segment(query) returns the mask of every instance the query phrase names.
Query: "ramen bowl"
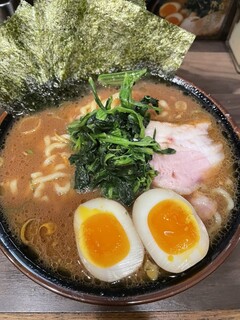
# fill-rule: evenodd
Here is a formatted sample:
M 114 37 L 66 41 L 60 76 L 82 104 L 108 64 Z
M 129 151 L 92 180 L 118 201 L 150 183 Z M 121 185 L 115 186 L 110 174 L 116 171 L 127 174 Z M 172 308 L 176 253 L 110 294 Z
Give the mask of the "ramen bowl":
M 210 247 L 206 256 L 199 262 L 189 269 L 185 271 L 152 281 L 140 282 L 136 282 L 132 285 L 127 286 L 118 282 L 114 282 L 106 286 L 95 283 L 95 284 L 73 280 L 65 274 L 56 273 L 40 264 L 33 251 L 17 240 L 11 232 L 2 211 L 0 217 L 0 246 L 4 254 L 10 259 L 13 264 L 32 280 L 46 288 L 65 297 L 83 302 L 102 305 L 131 305 L 151 302 L 167 298 L 183 291 L 193 286 L 209 275 L 221 265 L 233 250 L 237 244 L 240 236 L 240 181 L 239 177 L 240 173 L 240 149 L 239 130 L 222 106 L 221 106 L 204 92 L 192 84 L 177 76 L 171 79 L 163 79 L 155 75 L 156 81 L 167 83 L 167 86 L 173 86 L 195 100 L 209 113 L 214 117 L 224 136 L 230 146 L 231 146 L 235 161 L 234 166 L 236 182 L 234 207 L 228 220 L 226 225 L 221 228 L 221 236 L 218 236 Z M 10 115 L 4 113 L 1 118 L 1 125 L 0 130 L 2 142 L 10 127 L 13 120 Z

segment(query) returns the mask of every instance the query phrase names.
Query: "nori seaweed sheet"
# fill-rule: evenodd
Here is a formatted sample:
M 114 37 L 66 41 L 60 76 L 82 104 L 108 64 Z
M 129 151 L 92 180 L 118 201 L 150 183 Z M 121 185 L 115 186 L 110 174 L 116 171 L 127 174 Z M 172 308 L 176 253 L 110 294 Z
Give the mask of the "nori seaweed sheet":
M 146 11 L 144 1 L 106 0 L 36 0 L 33 7 L 23 0 L 14 15 L 0 26 L 0 104 L 5 110 L 14 115 L 24 114 L 41 109 L 44 105 L 55 104 L 62 100 L 78 94 L 81 82 L 91 76 L 114 71 L 135 69 L 143 65 L 148 66 L 152 65 L 157 66 L 158 72 L 168 75 L 173 74 L 180 66 L 186 53 L 194 40 L 194 35 Z

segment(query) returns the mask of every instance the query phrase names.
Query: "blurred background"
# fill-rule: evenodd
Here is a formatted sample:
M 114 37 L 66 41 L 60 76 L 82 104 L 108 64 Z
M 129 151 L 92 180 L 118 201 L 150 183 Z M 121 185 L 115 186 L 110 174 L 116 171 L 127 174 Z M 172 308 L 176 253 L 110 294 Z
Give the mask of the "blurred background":
M 148 10 L 165 19 L 195 34 L 198 38 L 205 39 L 218 39 L 225 40 L 227 37 L 233 21 L 236 11 L 238 0 L 178 0 L 174 1 L 164 0 L 147 0 L 147 6 Z

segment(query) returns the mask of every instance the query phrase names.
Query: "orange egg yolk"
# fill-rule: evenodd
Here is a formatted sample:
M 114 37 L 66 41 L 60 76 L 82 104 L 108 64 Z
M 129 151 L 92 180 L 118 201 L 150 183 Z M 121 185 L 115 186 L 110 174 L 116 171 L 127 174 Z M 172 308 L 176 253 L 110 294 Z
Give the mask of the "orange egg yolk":
M 114 215 L 110 213 L 106 212 L 99 212 L 90 216 L 82 223 L 81 232 L 81 246 L 84 250 L 89 259 L 94 265 L 105 268 L 110 267 L 116 264 L 125 258 L 129 252 L 130 248 L 129 240 L 124 229 L 120 223 Z
M 167 199 L 156 204 L 150 211 L 148 217 L 148 225 L 152 235 L 159 248 L 165 252 L 172 255 L 176 254 L 180 254 L 193 247 L 199 241 L 199 237 L 198 226 L 196 221 L 192 213 L 190 208 L 182 201 L 178 200 Z
M 171 16 L 167 16 L 166 19 L 168 21 L 173 24 L 178 25 L 182 22 L 181 21 L 178 16 L 170 15 Z
M 179 4 L 172 3 L 174 4 L 170 3 L 165 3 L 167 4 L 162 5 L 159 10 L 159 14 L 161 17 L 165 17 L 173 13 L 176 13 L 179 9 L 177 5 Z

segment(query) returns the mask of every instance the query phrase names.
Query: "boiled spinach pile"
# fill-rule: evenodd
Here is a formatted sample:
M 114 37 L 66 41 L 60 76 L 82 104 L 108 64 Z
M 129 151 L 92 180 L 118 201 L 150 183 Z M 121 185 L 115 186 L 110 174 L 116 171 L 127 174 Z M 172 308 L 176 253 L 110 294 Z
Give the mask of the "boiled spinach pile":
M 176 152 L 169 148 L 163 150 L 154 139 L 145 135 L 145 128 L 148 124 L 150 120 L 149 108 L 159 112 L 158 103 L 156 99 L 146 96 L 140 101 L 134 101 L 132 98 L 132 88 L 134 84 L 147 70 L 140 70 L 135 72 L 125 72 L 119 95 L 120 103 L 117 107 L 111 108 L 112 97 L 108 99 L 105 105 L 103 105 L 97 94 L 93 79 L 89 80 L 95 100 L 100 109 L 95 110 L 70 124 L 68 128 L 74 152 L 70 158 L 70 163 L 75 165 L 75 188 L 81 192 L 85 192 L 97 188 L 101 190 L 102 195 L 110 199 L 116 200 L 128 206 L 132 204 L 136 197 L 141 193 L 149 188 L 153 179 L 157 173 L 150 165 L 149 162 L 152 158 L 153 153 L 170 154 Z M 115 76 L 114 84 L 116 84 L 117 75 Z
M 200 0 L 202 1 L 196 0 L 188 0 L 185 5 L 186 8 L 196 13 L 199 17 L 203 17 L 213 12 L 223 10 L 224 8 L 223 1 L 221 0 L 214 0 L 216 1 L 208 0 Z

